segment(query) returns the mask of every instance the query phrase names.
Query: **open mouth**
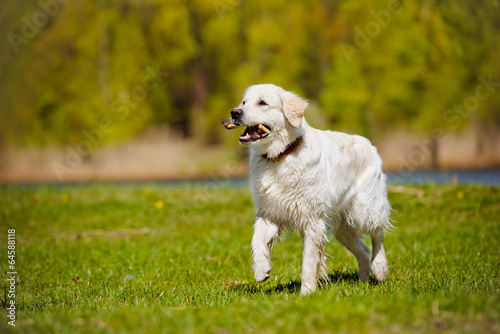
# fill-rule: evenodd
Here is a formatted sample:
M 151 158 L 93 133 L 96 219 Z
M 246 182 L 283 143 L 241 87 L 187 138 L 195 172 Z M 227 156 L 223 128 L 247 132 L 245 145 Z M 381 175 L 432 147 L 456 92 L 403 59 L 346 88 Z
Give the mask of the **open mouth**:
M 239 141 L 242 142 L 251 142 L 259 140 L 268 136 L 271 132 L 271 130 L 269 126 L 261 124 L 257 124 L 259 125 L 251 126 L 247 127 L 242 135 L 240 135 Z

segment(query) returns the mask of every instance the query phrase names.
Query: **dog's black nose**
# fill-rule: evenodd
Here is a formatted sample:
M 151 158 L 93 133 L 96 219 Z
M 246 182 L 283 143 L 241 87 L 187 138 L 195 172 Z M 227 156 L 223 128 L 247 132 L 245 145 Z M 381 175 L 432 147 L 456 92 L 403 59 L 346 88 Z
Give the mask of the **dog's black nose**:
M 244 110 L 236 108 L 238 109 L 234 109 L 230 112 L 232 119 L 238 119 L 242 117 L 243 115 L 243 111 Z

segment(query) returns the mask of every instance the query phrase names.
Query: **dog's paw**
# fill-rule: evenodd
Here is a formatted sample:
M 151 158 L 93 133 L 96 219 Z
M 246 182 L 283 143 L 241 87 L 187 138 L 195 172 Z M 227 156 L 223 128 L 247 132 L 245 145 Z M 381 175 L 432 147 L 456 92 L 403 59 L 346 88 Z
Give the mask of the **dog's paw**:
M 316 290 L 317 285 L 315 284 L 306 285 L 308 284 L 302 284 L 301 286 L 301 290 L 300 295 L 302 296 L 306 296 L 311 294 L 315 292 Z
M 270 276 L 270 269 L 269 271 L 255 272 L 255 277 L 256 281 L 260 283 L 266 281 Z
M 272 269 L 270 261 L 266 258 L 265 257 L 264 261 L 255 261 L 253 265 L 253 269 L 255 276 L 256 281 L 260 283 L 266 281 L 270 276 L 271 269 Z
M 377 281 L 384 281 L 389 271 L 389 267 L 388 263 L 384 261 L 379 262 L 377 261 L 373 261 L 371 265 L 371 270 L 373 274 Z

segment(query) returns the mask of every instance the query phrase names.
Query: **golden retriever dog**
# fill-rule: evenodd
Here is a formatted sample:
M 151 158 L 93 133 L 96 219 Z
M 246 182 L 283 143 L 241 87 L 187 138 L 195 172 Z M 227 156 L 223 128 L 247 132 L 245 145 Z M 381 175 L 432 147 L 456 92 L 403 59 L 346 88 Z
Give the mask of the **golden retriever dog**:
M 247 127 L 239 138 L 239 143 L 250 146 L 249 159 L 250 179 L 257 211 L 252 242 L 253 268 L 256 280 L 261 283 L 269 278 L 271 269 L 270 251 L 282 232 L 287 229 L 299 231 L 303 241 L 301 280 L 301 295 L 315 292 L 319 278 L 327 278 L 325 259 L 325 244 L 327 240 L 327 226 L 331 227 L 338 241 L 357 257 L 359 269 L 359 277 L 362 282 L 369 281 L 370 271 L 378 281 L 385 280 L 389 270 L 384 248 L 384 229 L 390 227 L 390 207 L 386 192 L 386 178 L 382 171 L 382 162 L 375 147 L 364 137 L 337 132 L 318 130 L 308 125 L 303 115 L 309 103 L 296 95 L 272 84 L 252 85 L 247 89 L 239 106 L 231 111 L 231 123 L 224 118 L 223 123 L 228 129 L 240 126 Z M 372 241 L 372 255 L 362 240 L 362 234 L 368 234 Z

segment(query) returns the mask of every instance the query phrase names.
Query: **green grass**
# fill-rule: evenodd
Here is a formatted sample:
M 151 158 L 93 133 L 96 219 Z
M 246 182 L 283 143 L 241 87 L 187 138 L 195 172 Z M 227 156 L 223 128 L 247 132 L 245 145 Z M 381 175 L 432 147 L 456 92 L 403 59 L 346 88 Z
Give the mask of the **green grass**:
M 386 234 L 387 255 L 391 268 L 387 281 L 379 284 L 358 284 L 356 259 L 334 241 L 327 245 L 331 281 L 312 296 L 299 297 L 301 242 L 295 233 L 287 233 L 273 251 L 273 271 L 270 280 L 262 284 L 254 283 L 251 267 L 250 243 L 255 212 L 250 191 L 220 186 L 204 187 L 172 187 L 152 184 L 130 185 L 97 184 L 72 187 L 0 187 L 0 262 L 2 285 L 6 284 L 7 260 L 7 229 L 15 228 L 17 237 L 16 269 L 18 273 L 16 328 L 8 326 L 4 310 L 0 322 L 0 332 L 23 333 L 158 333 L 162 332 L 225 333 L 260 332 L 266 333 L 315 332 L 373 333 L 430 332 L 500 332 L 500 245 L 500 187 L 429 185 L 421 188 L 424 196 L 413 194 L 415 189 L 404 188 L 390 194 L 396 229 Z M 226 282 L 249 281 L 226 289 Z M 5 308 L 5 293 L 0 290 L 0 299 Z

